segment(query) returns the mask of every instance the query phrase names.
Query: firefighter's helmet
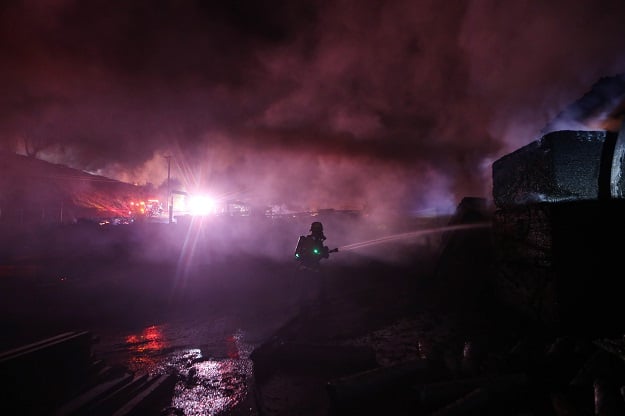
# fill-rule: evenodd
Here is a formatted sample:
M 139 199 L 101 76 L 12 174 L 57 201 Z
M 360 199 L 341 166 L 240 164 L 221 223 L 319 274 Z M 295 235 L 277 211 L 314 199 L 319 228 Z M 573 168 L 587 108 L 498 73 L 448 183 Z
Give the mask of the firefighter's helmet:
M 311 225 L 310 231 L 314 233 L 323 233 L 323 226 L 321 222 L 316 222 L 318 221 L 314 222 Z

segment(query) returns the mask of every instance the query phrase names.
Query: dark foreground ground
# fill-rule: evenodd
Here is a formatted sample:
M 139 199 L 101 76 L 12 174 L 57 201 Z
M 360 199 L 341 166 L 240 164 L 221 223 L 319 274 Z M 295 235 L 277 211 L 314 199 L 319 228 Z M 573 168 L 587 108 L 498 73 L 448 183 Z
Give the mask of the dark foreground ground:
M 325 296 L 306 303 L 300 296 L 301 283 L 309 283 L 290 261 L 290 243 L 283 244 L 286 260 L 257 254 L 248 247 L 232 250 L 217 249 L 199 234 L 167 235 L 172 246 L 147 244 L 133 232 L 111 237 L 102 245 L 80 240 L 64 240 L 60 247 L 49 241 L 49 252 L 37 250 L 39 257 L 6 256 L 0 281 L 0 348 L 5 349 L 65 331 L 89 330 L 102 339 L 95 352 L 106 360 L 140 371 L 153 370 L 178 351 L 196 349 L 218 362 L 249 357 L 253 371 L 245 381 L 244 395 L 233 394 L 240 382 L 217 398 L 205 395 L 191 399 L 196 405 L 165 406 L 160 414 L 300 415 L 398 414 L 425 415 L 477 414 L 548 415 L 595 414 L 598 406 L 618 413 L 623 407 L 619 392 L 622 363 L 607 351 L 619 347 L 613 342 L 599 343 L 580 334 L 555 333 L 520 319 L 496 303 L 488 288 L 493 275 L 488 227 L 408 241 L 399 240 L 333 255 L 324 265 L 322 276 Z M 168 342 L 149 351 L 148 342 L 129 345 L 129 334 L 145 334 L 148 328 L 160 328 L 169 334 Z M 198 404 L 232 398 L 228 405 L 200 408 Z M 246 345 L 233 354 L 228 347 L 237 336 Z M 190 371 L 180 375 L 186 386 L 198 381 Z M 262 247 L 261 241 L 252 241 L 251 247 Z M 163 235 L 149 235 L 150 241 Z

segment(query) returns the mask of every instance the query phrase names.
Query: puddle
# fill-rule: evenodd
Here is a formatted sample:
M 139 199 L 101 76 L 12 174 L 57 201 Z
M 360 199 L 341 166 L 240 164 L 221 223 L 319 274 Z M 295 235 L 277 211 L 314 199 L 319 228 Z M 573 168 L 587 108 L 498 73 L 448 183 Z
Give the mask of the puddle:
M 248 384 L 252 377 L 252 363 L 249 357 L 254 348 L 252 344 L 245 342 L 243 330 L 238 329 L 230 333 L 224 330 L 224 325 L 214 326 L 205 333 L 198 334 L 196 330 L 165 325 L 145 327 L 141 332 L 118 336 L 117 341 L 112 338 L 100 345 L 98 354 L 107 361 L 123 365 L 135 373 L 163 374 L 172 372 L 179 376 L 168 412 L 172 414 L 189 416 L 227 414 L 246 399 L 248 394 Z M 203 341 L 201 345 L 190 347 L 186 345 L 191 339 Z
M 183 411 L 185 415 L 206 415 L 223 414 L 243 401 L 247 394 L 247 379 L 251 373 L 251 363 L 247 360 L 231 359 L 217 361 L 211 360 L 194 363 L 190 368 L 184 369 L 182 380 L 176 384 L 172 407 Z

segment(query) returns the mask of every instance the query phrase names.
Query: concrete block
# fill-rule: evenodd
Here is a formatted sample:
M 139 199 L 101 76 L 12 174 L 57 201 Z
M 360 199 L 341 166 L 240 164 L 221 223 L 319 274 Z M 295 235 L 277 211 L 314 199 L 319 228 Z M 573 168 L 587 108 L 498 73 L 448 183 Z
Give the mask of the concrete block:
M 614 148 L 618 134 L 606 131 L 554 131 L 553 132 L 493 162 L 493 200 L 498 209 L 543 202 L 554 202 L 594 200 L 610 195 L 610 178 Z

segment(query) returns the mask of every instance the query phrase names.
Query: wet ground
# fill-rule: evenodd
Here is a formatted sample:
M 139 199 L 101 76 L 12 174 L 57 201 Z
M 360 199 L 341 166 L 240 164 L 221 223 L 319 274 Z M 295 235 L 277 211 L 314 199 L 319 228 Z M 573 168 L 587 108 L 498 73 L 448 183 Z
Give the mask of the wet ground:
M 99 339 L 94 347 L 95 355 L 111 365 L 123 366 L 134 372 L 154 374 L 175 371 L 180 376 L 171 405 L 172 409 L 182 409 L 186 415 L 206 415 L 229 411 L 248 399 L 248 384 L 252 375 L 250 356 L 252 349 L 287 319 L 290 312 L 276 294 L 288 289 L 288 282 L 274 271 L 266 274 L 259 271 L 276 266 L 263 262 L 256 264 L 248 264 L 243 268 L 228 264 L 206 266 L 204 272 L 186 276 L 184 289 L 176 278 L 176 270 L 168 265 L 123 264 L 103 266 L 91 276 L 42 276 L 28 269 L 13 269 L 13 274 L 23 274 L 17 277 L 2 276 L 1 322 L 3 350 L 70 330 L 89 330 Z
M 298 273 L 292 264 L 250 259 L 243 264 L 214 264 L 202 266 L 197 274 L 187 275 L 184 284 L 175 280 L 176 272 L 172 265 L 118 264 L 101 267 L 89 276 L 43 276 L 31 268 L 16 268 L 2 278 L 2 341 L 4 349 L 70 330 L 90 330 L 98 339 L 94 353 L 109 364 L 123 366 L 134 372 L 160 373 L 174 371 L 180 375 L 170 412 L 186 415 L 227 414 L 259 415 L 253 389 L 251 352 L 288 324 L 318 313 L 321 306 L 334 316 L 321 322 L 309 322 L 313 338 L 315 331 L 326 334 L 330 331 L 352 338 L 400 317 L 410 305 L 414 280 L 385 275 L 386 267 L 371 270 L 369 278 L 348 262 L 337 260 L 325 268 L 329 304 L 302 303 Z M 401 353 L 416 354 L 420 352 L 414 338 L 402 340 Z M 396 284 L 404 288 L 403 298 L 388 299 L 393 291 L 378 289 Z M 398 325 L 407 325 L 400 332 L 413 332 L 410 320 Z M 371 336 L 385 338 L 382 332 Z M 367 285 L 376 283 L 378 291 Z M 282 395 L 290 390 L 284 387 Z
M 178 379 L 172 399 L 161 415 L 327 416 L 333 414 L 432 414 L 437 408 L 419 407 L 414 404 L 415 391 L 396 391 L 390 396 L 359 397 L 366 407 L 336 412 L 336 390 L 332 396 L 329 385 L 369 369 L 388 370 L 426 363 L 427 383 L 471 379 L 484 374 L 510 376 L 506 383 L 526 382 L 526 375 L 535 378 L 532 389 L 518 389 L 512 383 L 512 391 L 533 391 L 532 395 L 510 397 L 485 413 L 458 412 L 448 414 L 557 414 L 551 401 L 563 403 L 560 385 L 553 388 L 557 395 L 543 385 L 555 376 L 543 373 L 542 353 L 554 342 L 496 307 L 489 296 L 490 253 L 488 230 L 480 227 L 453 231 L 456 238 L 415 233 L 410 239 L 384 239 L 382 244 L 368 244 L 377 238 L 363 238 L 355 250 L 339 251 L 323 264 L 322 272 L 313 276 L 300 273 L 290 259 L 293 238 L 266 244 L 268 251 L 282 253 L 284 257 L 263 255 L 262 242 L 247 238 L 245 248 L 229 249 L 247 233 L 227 242 L 215 240 L 210 233 L 188 230 L 179 234 L 125 231 L 116 236 L 98 234 L 107 244 L 84 240 L 65 240 L 60 250 L 48 241 L 50 256 L 15 258 L 0 267 L 0 346 L 1 350 L 67 331 L 89 330 L 100 340 L 94 346 L 96 357 L 138 373 L 176 372 Z M 525 337 L 540 358 L 529 364 L 525 356 L 515 355 Z M 322 296 L 310 296 L 313 287 L 323 288 Z M 403 385 L 417 388 L 419 379 Z M 364 385 L 356 383 L 348 388 L 362 389 Z M 170 245 L 163 245 L 161 237 L 167 237 Z M 286 235 L 283 226 L 276 235 Z M 318 276 L 317 286 L 309 285 Z
M 279 262 L 272 256 L 251 255 L 247 249 L 230 251 L 214 246 L 209 250 L 206 235 L 197 234 L 191 248 L 192 233 L 170 236 L 179 240 L 159 250 L 139 239 L 141 249 L 133 248 L 137 235 L 125 232 L 115 236 L 104 235 L 105 243 L 93 242 L 91 233 L 84 241 L 64 235 L 51 236 L 35 233 L 14 244 L 28 247 L 6 258 L 0 269 L 0 346 L 3 350 L 67 331 L 89 330 L 99 339 L 94 348 L 97 357 L 136 372 L 158 373 L 174 371 L 180 376 L 171 403 L 164 413 L 189 415 L 228 414 L 254 415 L 268 413 L 268 408 L 260 408 L 253 372 L 252 352 L 283 328 L 308 321 L 311 336 L 337 332 L 346 337 L 391 337 L 400 332 L 411 333 L 415 324 L 406 314 L 412 310 L 416 284 L 431 268 L 431 263 L 424 260 L 426 252 L 432 248 L 429 241 L 396 242 L 395 247 L 385 249 L 389 263 L 376 260 L 381 251 L 370 248 L 333 255 L 325 264 L 323 285 L 328 295 L 323 304 L 301 298 L 308 290 L 290 257 L 290 238 L 282 246 L 286 258 Z M 279 389 L 292 400 L 301 393 L 300 401 L 309 402 L 318 399 L 293 385 Z M 399 354 L 420 353 L 415 337 L 397 343 L 392 349 L 406 349 Z M 406 252 L 421 251 L 424 269 L 414 269 L 418 262 L 404 263 Z M 400 329 L 388 334 L 372 332 L 388 324 L 399 325 Z M 273 404 L 278 412 L 288 411 L 284 403 Z M 326 312 L 319 322 L 321 308 Z M 280 244 L 274 245 L 273 250 L 279 251 Z M 364 338 L 359 342 L 372 343 Z

